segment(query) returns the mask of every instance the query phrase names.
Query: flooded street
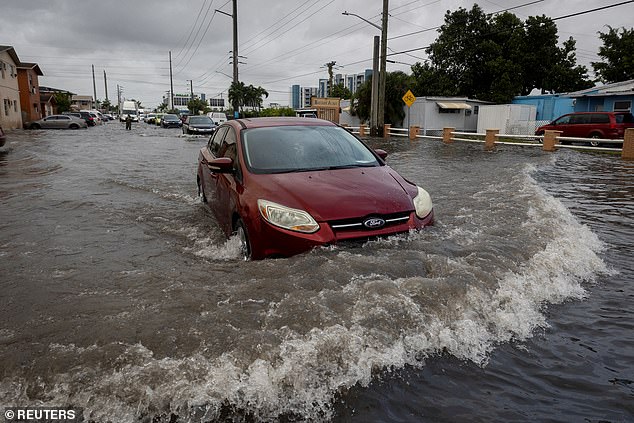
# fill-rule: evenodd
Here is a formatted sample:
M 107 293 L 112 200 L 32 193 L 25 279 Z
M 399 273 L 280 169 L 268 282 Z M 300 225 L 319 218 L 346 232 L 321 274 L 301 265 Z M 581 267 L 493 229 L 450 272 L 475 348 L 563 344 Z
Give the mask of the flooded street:
M 535 149 L 506 146 L 491 154 L 474 144 L 443 145 L 440 141 L 370 140 L 371 146 L 388 150 L 387 163 L 403 176 L 428 190 L 434 200 L 436 225 L 423 231 L 364 243 L 323 248 L 287 259 L 242 262 L 238 239 L 227 240 L 196 193 L 196 158 L 207 139 L 181 135 L 181 131 L 135 123 L 131 132 L 115 121 L 103 126 L 75 131 L 13 131 L 0 154 L 0 289 L 0 404 L 19 406 L 70 406 L 84 408 L 84 416 L 97 422 L 326 421 L 478 422 L 541 421 L 634 422 L 634 259 L 634 165 L 614 156 L 561 151 L 551 155 Z

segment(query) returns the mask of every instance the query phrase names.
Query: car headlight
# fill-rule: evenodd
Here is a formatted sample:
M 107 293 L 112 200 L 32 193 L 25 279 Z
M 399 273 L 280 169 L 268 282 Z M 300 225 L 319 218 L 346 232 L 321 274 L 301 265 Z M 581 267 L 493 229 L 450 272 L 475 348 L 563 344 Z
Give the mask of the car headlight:
M 432 201 L 430 196 L 428 192 L 421 187 L 417 187 L 418 191 L 417 195 L 413 200 L 414 205 L 417 216 L 422 219 L 426 217 L 432 211 L 433 207 Z
M 276 226 L 293 231 L 305 233 L 313 233 L 319 230 L 319 224 L 315 221 L 311 215 L 304 211 L 283 206 L 260 198 L 257 203 L 260 213 L 265 220 Z

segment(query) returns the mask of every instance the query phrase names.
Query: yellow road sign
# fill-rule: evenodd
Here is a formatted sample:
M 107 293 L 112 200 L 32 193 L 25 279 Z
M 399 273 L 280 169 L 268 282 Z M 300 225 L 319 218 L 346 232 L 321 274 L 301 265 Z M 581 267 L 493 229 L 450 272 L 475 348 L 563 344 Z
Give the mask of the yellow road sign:
M 411 91 L 412 90 L 408 90 L 406 94 L 402 97 L 402 99 L 406 104 L 409 108 L 416 100 L 416 98 Z

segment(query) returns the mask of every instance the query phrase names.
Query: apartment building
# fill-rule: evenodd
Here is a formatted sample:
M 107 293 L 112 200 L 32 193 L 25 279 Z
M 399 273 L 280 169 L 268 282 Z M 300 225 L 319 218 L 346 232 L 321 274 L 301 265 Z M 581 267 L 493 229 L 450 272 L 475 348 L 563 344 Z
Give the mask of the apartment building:
M 18 79 L 18 68 L 20 61 L 13 47 L 9 46 L 0 46 L 0 120 L 0 124 L 5 130 L 10 129 L 22 128 L 22 117 L 20 103 L 20 93 Z

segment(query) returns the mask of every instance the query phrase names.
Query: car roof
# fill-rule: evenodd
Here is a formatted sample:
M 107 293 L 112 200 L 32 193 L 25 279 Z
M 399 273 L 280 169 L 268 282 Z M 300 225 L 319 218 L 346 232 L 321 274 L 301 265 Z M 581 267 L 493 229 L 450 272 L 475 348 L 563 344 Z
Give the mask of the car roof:
M 297 117 L 262 117 L 258 118 L 248 118 L 233 120 L 227 122 L 233 122 L 240 125 L 244 129 L 267 127 L 286 126 L 336 126 L 335 124 L 329 121 L 320 119 Z

